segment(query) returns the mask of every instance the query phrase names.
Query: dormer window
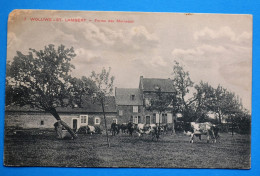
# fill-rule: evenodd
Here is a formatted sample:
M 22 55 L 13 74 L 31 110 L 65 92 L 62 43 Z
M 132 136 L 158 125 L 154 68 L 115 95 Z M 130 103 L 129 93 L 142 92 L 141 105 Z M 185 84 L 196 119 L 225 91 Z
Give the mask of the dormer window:
M 131 99 L 132 101 L 135 100 L 135 95 L 131 95 Z
M 154 88 L 155 90 L 159 90 L 160 88 L 157 84 Z

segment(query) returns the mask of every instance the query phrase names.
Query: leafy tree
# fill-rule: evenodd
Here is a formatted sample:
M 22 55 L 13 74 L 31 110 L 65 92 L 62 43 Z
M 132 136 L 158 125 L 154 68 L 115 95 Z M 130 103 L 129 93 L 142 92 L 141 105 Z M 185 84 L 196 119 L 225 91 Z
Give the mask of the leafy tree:
M 115 77 L 110 75 L 111 69 L 110 67 L 107 71 L 104 67 L 101 72 L 102 73 L 96 73 L 93 71 L 90 77 L 92 81 L 94 81 L 96 84 L 96 89 L 94 99 L 94 101 L 98 102 L 101 104 L 104 118 L 106 134 L 107 142 L 108 147 L 110 147 L 110 143 L 108 135 L 107 124 L 106 118 L 105 105 L 109 102 L 106 102 L 106 97 L 111 95 L 113 92 L 113 85 Z
M 194 100 L 193 105 L 196 121 L 201 122 L 202 122 L 206 121 L 208 116 L 207 114 L 212 110 L 209 106 L 211 104 L 215 97 L 215 91 L 213 87 L 207 83 L 206 83 L 202 81 L 197 85 L 195 85 L 196 93 L 195 91 L 194 96 L 195 102 Z
M 52 114 L 57 121 L 67 129 L 74 139 L 76 136 L 72 129 L 64 122 L 61 119 L 56 110 L 57 107 L 65 107 L 74 105 L 82 102 L 82 96 L 79 96 L 78 90 L 81 89 L 80 95 L 88 94 L 90 93 L 90 89 L 85 78 L 82 79 L 72 78 L 70 74 L 74 67 L 70 62 L 76 55 L 73 48 L 66 48 L 61 44 L 56 50 L 54 46 L 50 44 L 42 50 L 29 49 L 29 54 L 25 55 L 18 51 L 11 64 L 8 63 L 7 72 L 7 80 L 6 89 L 7 93 L 6 99 L 7 104 L 23 106 L 28 104 L 32 108 L 36 108 Z M 74 81 L 78 81 L 77 85 Z M 78 88 L 73 88 L 78 85 Z
M 72 104 L 75 103 L 79 107 L 81 108 L 83 103 L 83 99 L 87 98 L 86 97 L 86 92 L 88 93 L 87 96 L 92 95 L 96 89 L 95 82 L 94 82 L 90 79 L 84 76 L 80 79 L 75 77 L 70 79 L 70 83 L 71 85 L 69 89 L 68 89 L 71 95 L 69 100 L 71 105 Z
M 219 85 L 215 90 L 214 92 L 215 94 L 214 98 L 209 104 L 209 108 L 218 115 L 219 122 L 220 124 L 222 123 L 222 119 L 224 115 L 233 115 L 240 111 L 241 105 L 239 100 L 237 96 L 232 92 L 231 92 Z
M 160 129 L 162 114 L 164 112 L 169 109 L 169 106 L 172 105 L 173 102 L 176 102 L 176 98 L 175 94 L 164 93 L 162 92 L 160 87 L 159 86 L 156 92 L 155 91 L 155 96 L 152 97 L 150 102 L 150 106 L 149 106 L 146 108 L 150 111 L 154 111 L 158 112 L 159 116 L 159 129 Z M 157 139 L 159 138 L 160 134 L 160 130 L 159 130 L 157 135 Z
M 205 83 L 201 81 L 200 84 L 195 86 L 196 92 L 194 95 L 196 101 L 194 102 L 196 115 L 198 118 L 202 116 L 202 117 L 209 112 L 215 112 L 217 115 L 219 123 L 220 123 L 221 125 L 223 116 L 233 116 L 238 113 L 242 111 L 242 105 L 238 97 L 232 92 L 231 92 L 219 85 L 217 88 L 214 88 L 207 83 Z
M 193 86 L 194 83 L 191 80 L 189 74 L 189 72 L 185 71 L 183 66 L 178 63 L 180 62 L 174 61 L 173 71 L 172 76 L 173 74 L 173 83 L 175 88 L 177 92 L 177 95 L 176 100 L 179 102 L 176 102 L 176 103 L 180 110 L 183 114 L 185 119 L 188 121 L 192 121 L 192 117 L 193 115 L 191 105 L 195 100 L 192 96 L 192 98 L 188 98 L 188 93 L 189 95 L 190 90 Z

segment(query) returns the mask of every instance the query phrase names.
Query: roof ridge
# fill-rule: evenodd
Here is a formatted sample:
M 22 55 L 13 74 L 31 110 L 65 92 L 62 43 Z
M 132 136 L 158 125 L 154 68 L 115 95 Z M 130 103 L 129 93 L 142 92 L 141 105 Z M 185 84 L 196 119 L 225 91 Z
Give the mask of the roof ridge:
M 139 88 L 116 88 L 119 89 L 138 89 L 139 91 Z
M 168 80 L 173 80 L 169 78 L 142 78 L 145 79 L 155 79 Z

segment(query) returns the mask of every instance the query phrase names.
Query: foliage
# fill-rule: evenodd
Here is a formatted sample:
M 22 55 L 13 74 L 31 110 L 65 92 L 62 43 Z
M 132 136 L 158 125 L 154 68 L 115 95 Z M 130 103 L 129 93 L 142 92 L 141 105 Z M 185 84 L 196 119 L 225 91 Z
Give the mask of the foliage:
M 14 57 L 13 61 L 10 66 L 10 78 L 8 81 L 9 85 L 11 85 L 13 89 L 17 91 L 17 96 L 19 93 L 19 99 L 14 99 L 14 103 L 22 106 L 28 104 L 32 106 L 40 109 L 47 110 L 51 108 L 55 108 L 62 105 L 66 106 L 68 102 L 64 101 L 69 98 L 69 93 L 68 89 L 70 85 L 69 82 L 70 78 L 71 78 L 69 74 L 74 67 L 70 62 L 75 56 L 73 48 L 69 49 L 65 49 L 63 45 L 59 46 L 57 51 L 55 50 L 54 45 L 50 45 L 43 50 L 37 51 L 34 49 L 30 49 L 29 55 L 25 55 L 20 52 L 17 52 L 17 56 Z
M 183 66 L 182 66 L 177 62 L 175 60 L 173 68 L 173 82 L 177 92 L 177 94 L 174 105 L 175 107 L 174 111 L 183 113 L 183 121 L 193 121 L 202 122 L 209 121 L 208 113 L 215 113 L 218 119 L 218 123 L 222 123 L 222 119 L 225 117 L 231 117 L 235 118 L 237 122 L 242 128 L 242 124 L 246 124 L 247 128 L 249 123 L 247 117 L 242 120 L 240 118 L 245 116 L 250 117 L 249 113 L 243 108 L 242 103 L 239 97 L 234 93 L 226 89 L 220 85 L 216 88 L 212 87 L 209 83 L 201 81 L 200 83 L 193 86 L 194 84 L 189 76 L 189 72 L 185 71 Z M 194 88 L 195 90 L 192 97 L 188 98 L 190 94 L 190 90 Z
M 197 116 L 200 115 L 206 114 L 210 112 L 213 112 L 217 114 L 219 121 L 220 124 L 222 121 L 223 116 L 232 116 L 243 111 L 242 105 L 240 101 L 238 96 L 219 85 L 217 88 L 214 88 L 207 83 L 201 82 L 200 83 L 200 84 L 195 86 L 197 92 L 193 95 L 197 98 L 195 103 Z
M 57 107 L 73 106 L 76 104 L 81 104 L 83 96 L 91 94 L 92 82 L 84 77 L 81 79 L 71 77 L 71 72 L 74 67 L 70 62 L 76 55 L 73 48 L 66 48 L 61 44 L 56 50 L 54 46 L 50 44 L 42 50 L 29 49 L 30 52 L 26 55 L 18 51 L 12 62 L 7 64 L 6 95 L 6 101 L 7 105 L 20 105 L 18 106 L 30 105 L 30 107 L 40 109 L 50 113 L 59 121 L 61 120 L 59 115 L 56 110 Z M 68 125 L 61 121 L 62 125 L 72 133 L 72 132 Z M 75 136 L 74 132 L 72 135 Z
M 95 81 L 96 86 L 95 93 L 95 100 L 99 101 L 100 103 L 104 103 L 105 99 L 106 96 L 110 96 L 113 92 L 113 85 L 115 77 L 114 76 L 110 76 L 111 69 L 110 67 L 107 71 L 104 67 L 101 72 L 102 73 L 96 73 L 94 70 L 92 73 L 90 77 L 90 78 L 94 83 Z
M 151 111 L 157 111 L 160 115 L 163 111 L 164 112 L 168 109 L 172 102 L 172 100 L 174 97 L 174 95 L 173 94 L 163 93 L 161 90 L 161 88 L 158 88 L 158 89 L 155 94 L 157 94 L 151 99 L 150 104 L 150 105 L 147 109 Z
M 174 61 L 173 72 L 172 71 L 173 79 L 173 83 L 177 93 L 176 96 L 175 100 L 174 105 L 178 107 L 175 111 L 177 111 L 181 112 L 187 121 L 192 121 L 193 119 L 193 114 L 191 106 L 192 104 L 195 100 L 193 97 L 189 98 L 188 96 L 190 92 L 190 90 L 193 86 L 194 84 L 191 80 L 188 71 L 185 71 L 183 66 L 178 63 L 180 62 Z

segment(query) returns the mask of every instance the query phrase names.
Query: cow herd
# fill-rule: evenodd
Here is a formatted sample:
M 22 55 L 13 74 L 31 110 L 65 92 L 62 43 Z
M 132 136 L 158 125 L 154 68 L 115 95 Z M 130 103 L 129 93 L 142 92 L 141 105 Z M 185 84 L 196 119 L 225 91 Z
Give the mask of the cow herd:
M 175 129 L 173 125 L 163 124 L 144 124 L 138 123 L 140 124 L 135 124 L 131 122 L 130 121 L 127 125 L 126 123 L 120 124 L 112 123 L 111 126 L 111 131 L 113 136 L 114 136 L 120 133 L 120 130 L 123 133 L 129 133 L 130 136 L 132 136 L 134 131 L 139 137 L 145 135 L 151 135 L 152 137 L 152 141 L 155 137 L 158 140 L 161 134 L 166 134 L 170 132 L 172 135 L 175 131 Z M 216 143 L 219 138 L 219 128 L 215 125 L 209 122 L 200 123 L 194 122 L 187 122 L 182 126 L 183 132 L 183 133 L 191 137 L 189 142 L 192 143 L 194 142 L 194 137 L 198 137 L 200 141 L 202 135 L 206 135 L 207 137 L 207 143 L 209 143 L 211 139 L 213 143 Z
M 144 124 L 138 123 L 140 124 L 135 124 L 131 122 L 127 123 L 120 124 L 112 123 L 111 126 L 111 131 L 113 136 L 114 136 L 120 133 L 120 132 L 124 134 L 128 134 L 133 137 L 133 133 L 135 133 L 140 137 L 144 135 L 151 135 L 152 137 L 152 141 L 155 137 L 158 141 L 160 134 L 164 134 L 169 132 L 173 133 L 173 126 L 169 126 L 168 124 L 158 125 L 160 124 Z
M 141 137 L 145 135 L 150 135 L 152 138 L 152 140 L 156 139 L 157 141 L 160 137 L 160 135 L 167 134 L 172 134 L 179 130 L 180 132 L 180 129 L 177 129 L 176 124 L 173 126 L 174 125 L 164 124 L 140 124 L 142 123 L 136 124 L 131 122 L 127 123 L 117 124 L 113 122 L 110 127 L 109 131 L 111 132 L 112 136 L 116 136 L 120 133 L 125 134 L 131 136 L 135 135 Z M 181 130 L 184 134 L 190 137 L 189 143 L 193 143 L 195 139 L 195 137 L 197 137 L 201 140 L 201 135 L 205 135 L 207 136 L 207 140 L 208 144 L 211 140 L 215 144 L 219 138 L 219 127 L 209 122 L 200 123 L 194 122 L 186 122 L 181 125 Z M 84 126 L 80 127 L 77 131 L 77 134 L 101 134 L 102 132 L 101 128 L 99 126 L 95 126 L 87 125 L 88 126 Z

